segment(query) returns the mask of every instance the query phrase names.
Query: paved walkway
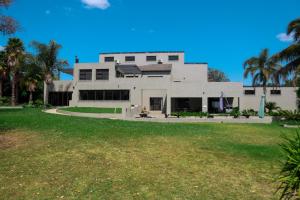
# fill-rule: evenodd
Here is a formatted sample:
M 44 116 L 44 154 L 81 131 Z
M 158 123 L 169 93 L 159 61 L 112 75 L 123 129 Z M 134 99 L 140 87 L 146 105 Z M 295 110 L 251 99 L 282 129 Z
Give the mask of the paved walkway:
M 125 117 L 124 115 L 120 114 L 107 114 L 87 113 L 69 112 L 56 109 L 49 109 L 44 111 L 44 112 L 52 114 L 83 117 L 96 118 L 109 119 L 113 119 L 133 121 L 141 121 L 146 122 L 144 121 L 155 122 L 177 123 L 253 123 L 270 124 L 272 121 L 272 117 L 268 116 L 262 119 L 261 119 L 257 117 L 251 117 L 248 119 L 242 117 L 235 119 L 231 117 L 217 116 L 213 118 L 203 118 L 195 117 L 181 118 L 177 118 L 173 117 L 165 118 L 161 117 L 164 115 L 158 116 L 154 118 L 137 118 L 131 117 L 133 118 Z

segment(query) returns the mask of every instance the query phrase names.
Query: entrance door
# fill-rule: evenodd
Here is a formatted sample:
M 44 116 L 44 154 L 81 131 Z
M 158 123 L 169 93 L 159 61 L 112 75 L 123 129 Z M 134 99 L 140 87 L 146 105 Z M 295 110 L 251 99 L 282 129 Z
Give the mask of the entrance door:
M 163 98 L 159 97 L 150 97 L 150 111 L 160 111 L 162 110 L 162 106 Z

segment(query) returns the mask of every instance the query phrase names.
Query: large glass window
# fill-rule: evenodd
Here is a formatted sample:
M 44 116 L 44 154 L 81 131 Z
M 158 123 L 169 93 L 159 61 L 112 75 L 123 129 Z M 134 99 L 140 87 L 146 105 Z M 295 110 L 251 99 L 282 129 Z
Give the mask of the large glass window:
M 169 61 L 178 61 L 179 60 L 179 56 L 177 55 L 169 55 L 168 57 Z
M 109 80 L 109 69 L 96 69 L 96 80 Z
M 126 56 L 125 59 L 126 62 L 131 62 L 135 61 L 135 56 Z
M 151 97 L 150 100 L 150 110 L 153 111 L 161 111 L 162 109 L 162 104 L 163 98 L 159 97 Z
M 106 57 L 104 58 L 105 62 L 114 62 L 114 57 Z
M 146 61 L 156 61 L 157 59 L 157 57 L 155 56 L 147 56 L 146 59 Z
M 117 101 L 121 100 L 124 101 L 128 101 L 129 99 L 129 94 L 130 94 L 129 90 L 80 90 L 79 93 L 80 100 L 97 101 L 109 100 L 110 101 L 112 100 Z
M 92 69 L 82 69 L 80 70 L 79 71 L 79 80 L 92 80 Z

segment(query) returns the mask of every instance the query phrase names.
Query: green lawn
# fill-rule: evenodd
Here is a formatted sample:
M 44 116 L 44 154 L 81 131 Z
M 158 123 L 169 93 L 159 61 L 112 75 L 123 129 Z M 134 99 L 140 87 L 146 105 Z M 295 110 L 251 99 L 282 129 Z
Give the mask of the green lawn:
M 68 111 L 73 112 L 90 113 L 120 113 L 118 114 L 122 113 L 122 108 L 103 108 L 87 107 L 69 107 L 65 108 L 60 108 L 60 110 Z
M 230 124 L 185 124 L 134 122 L 85 118 L 46 114 L 37 109 L 24 109 L 22 110 L 0 110 L 0 199 L 151 199 L 277 199 L 274 195 L 276 184 L 274 180 L 280 169 L 280 162 L 282 155 L 278 145 L 282 140 L 280 136 L 296 134 L 294 129 L 285 129 L 275 124 L 270 125 Z

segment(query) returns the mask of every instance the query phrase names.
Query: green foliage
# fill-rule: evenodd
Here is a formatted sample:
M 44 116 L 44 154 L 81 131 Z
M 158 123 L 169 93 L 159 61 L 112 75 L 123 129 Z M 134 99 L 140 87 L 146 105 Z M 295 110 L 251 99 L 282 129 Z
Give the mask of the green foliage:
M 217 69 L 209 68 L 208 71 L 208 81 L 211 82 L 229 82 L 230 80 L 226 75 L 225 73 Z
M 174 112 L 170 115 L 174 116 L 187 117 L 201 117 L 199 118 L 205 117 L 209 114 L 205 112 Z
M 230 116 L 233 116 L 234 118 L 238 118 L 241 114 L 238 107 L 234 107 L 230 113 Z
M 277 191 L 281 191 L 281 194 L 280 199 L 299 199 L 300 195 L 299 196 L 300 182 L 300 137 L 299 132 L 298 130 L 296 136 L 292 138 L 284 137 L 285 141 L 286 142 L 280 145 L 285 155 L 286 159 L 280 174 L 279 180 L 280 184 Z
M 276 75 L 277 70 L 280 68 L 280 64 L 275 60 L 271 58 L 270 58 L 268 49 L 263 49 L 261 53 L 256 57 L 252 57 L 245 61 L 244 66 L 244 78 L 247 78 L 250 74 L 252 78 L 252 85 L 255 86 L 259 86 L 259 85 L 263 86 L 264 93 L 266 93 L 266 86 L 267 86 L 269 82 L 276 83 L 278 83 L 278 79 Z
M 249 118 L 251 116 L 257 116 L 257 112 L 252 109 L 246 109 L 248 110 L 243 110 L 241 113 L 241 115 L 246 117 Z
M 275 110 L 279 109 L 281 107 L 277 106 L 276 102 L 266 102 L 265 108 L 268 110 L 268 113 L 271 113 Z
M 9 106 L 11 101 L 12 100 L 8 97 L 0 97 L 0 106 Z
M 281 110 L 278 112 L 278 116 L 284 117 L 285 120 L 298 120 L 296 121 L 300 120 L 300 111 L 295 110 L 293 111 L 285 110 Z

